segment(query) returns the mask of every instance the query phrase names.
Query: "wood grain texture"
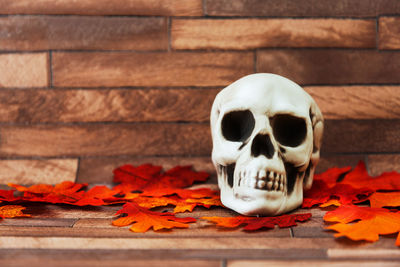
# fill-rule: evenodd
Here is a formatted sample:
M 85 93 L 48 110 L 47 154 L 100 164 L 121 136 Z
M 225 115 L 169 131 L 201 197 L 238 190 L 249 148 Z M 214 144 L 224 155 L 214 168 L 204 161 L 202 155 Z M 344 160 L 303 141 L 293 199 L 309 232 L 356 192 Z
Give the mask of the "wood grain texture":
M 200 19 L 173 19 L 171 33 L 172 43 L 172 48 L 177 49 L 250 49 L 266 47 L 375 47 L 376 43 L 376 24 L 374 20 L 329 19 Z
M 323 49 L 319 50 L 262 50 L 257 53 L 257 72 L 270 72 L 282 75 L 300 84 L 329 84 L 333 85 L 342 84 L 366 84 L 370 83 L 377 84 L 400 83 L 400 76 L 396 74 L 400 73 L 400 53 L 394 52 L 382 52 L 367 50 L 348 50 Z
M 332 119 L 374 119 L 372 118 L 383 119 L 400 118 L 400 86 L 319 86 L 314 87 L 306 87 L 304 88 L 315 100 L 319 106 L 325 118 Z
M 165 18 L 146 18 L 110 17 L 60 16 L 62 17 L 48 16 L 9 16 L 0 18 L 0 50 L 26 50 L 30 51 L 39 50 L 68 50 L 72 49 L 87 50 L 167 50 L 168 46 L 167 27 L 167 22 Z
M 398 17 L 382 17 L 380 18 L 379 19 L 379 48 L 382 49 L 400 49 L 400 18 Z
M 316 173 L 320 173 L 325 171 L 330 168 L 337 167 L 356 166 L 359 161 L 363 161 L 366 162 L 368 156 L 360 154 L 354 155 L 326 155 L 322 154 L 319 162 L 316 168 Z M 327 133 L 324 134 L 327 135 Z
M 384 172 L 391 172 L 393 171 L 400 172 L 400 154 L 389 154 L 381 155 L 377 154 L 379 155 L 368 155 L 368 164 L 370 175 L 374 176 L 378 176 Z
M 74 122 L 160 122 L 164 121 L 172 122 L 183 121 L 208 122 L 212 103 L 218 90 L 208 89 L 151 89 L 129 90 L 123 89 L 89 90 L 68 89 L 64 90 L 8 90 L 0 90 L 0 122 L 30 123 L 59 122 L 69 123 Z
M 86 267 L 91 266 L 124 267 L 133 266 L 144 267 L 148 266 L 155 267 L 184 267 L 188 266 L 199 267 L 218 267 L 222 265 L 222 261 L 217 260 L 197 259 L 187 260 L 183 259 L 179 260 L 173 259 L 160 259 L 148 257 L 148 259 L 134 259 L 133 257 L 130 259 L 124 259 L 109 257 L 100 257 L 101 252 L 97 253 L 99 255 L 92 255 L 92 257 L 81 258 L 81 257 L 72 256 L 67 253 L 68 257 L 64 255 L 60 258 L 53 257 L 55 256 L 44 256 L 41 252 L 37 256 L 33 253 L 29 254 L 24 252 L 21 259 L 20 257 L 8 260 L 0 260 L 0 264 L 3 266 L 25 266 L 29 261 L 29 266 L 34 267 L 42 267 L 44 262 L 49 266 L 58 267 L 69 267 L 78 266 Z M 53 254 L 51 250 L 43 250 L 49 254 Z
M 80 168 L 77 177 L 77 181 L 81 183 L 112 183 L 113 175 L 112 171 L 116 168 L 125 164 L 131 164 L 135 166 L 147 163 L 160 166 L 167 170 L 178 165 L 192 165 L 195 170 L 200 171 L 205 171 L 211 174 L 210 182 L 216 182 L 216 176 L 214 167 L 211 161 L 210 155 L 205 157 L 111 157 L 82 158 L 80 161 Z
M 397 120 L 333 120 L 326 122 L 326 127 L 324 130 L 325 133 L 322 147 L 322 151 L 334 153 L 363 153 L 386 152 L 398 152 L 400 149 L 400 122 Z
M 0 147 L 0 155 L 7 156 L 30 156 L 34 155 L 47 157 L 58 156 L 82 156 L 139 155 L 143 156 L 150 155 L 209 155 L 211 148 L 211 141 L 208 124 L 178 124 L 160 123 L 158 124 L 108 124 L 74 125 L 70 126 L 50 125 L 24 126 L 2 126 L 1 131 L 2 141 Z
M 6 219 L 3 221 L 1 223 L 0 229 L 7 226 L 12 227 L 37 227 L 41 228 L 46 227 L 55 227 L 59 228 L 64 227 L 72 227 L 77 220 L 78 219 L 70 219 L 60 218 L 48 219 L 30 218 L 26 218 L 23 220 L 18 220 Z M 60 229 L 57 230 L 60 231 Z
M 1 128 L 2 141 L 0 147 L 0 156 L 7 157 L 23 157 L 38 156 L 45 157 L 66 156 L 70 157 L 83 156 L 113 156 L 117 155 L 142 156 L 207 156 L 211 154 L 211 136 L 208 124 L 151 123 L 127 124 L 121 123 L 116 124 L 64 125 L 31 125 L 23 126 L 13 125 L 9 126 L 5 125 Z M 400 150 L 400 123 L 396 120 L 327 120 L 321 153 L 361 153 L 396 152 Z
M 40 183 L 55 184 L 64 181 L 73 181 L 74 183 L 77 174 L 78 164 L 78 159 L 49 159 L 45 160 L 0 160 L 0 184 L 12 183 L 23 184 L 35 184 Z
M 379 1 L 371 0 L 338 0 L 334 1 L 326 0 L 281 0 L 279 3 L 273 0 L 237 0 L 233 1 L 229 0 L 206 0 L 206 14 L 214 16 L 299 16 L 303 17 L 324 16 L 343 17 L 341 16 L 366 17 L 376 16 L 382 14 L 396 14 L 400 13 L 400 5 L 398 1 L 394 0 L 383 0 Z
M 35 53 L 33 54 L 0 54 L 0 88 L 12 87 L 13 88 L 45 87 L 49 86 L 48 59 L 48 53 Z
M 9 123 L 53 123 L 92 122 L 208 122 L 212 103 L 219 89 L 183 89 L 140 89 L 136 90 L 120 89 L 102 89 L 98 90 L 90 89 L 78 89 L 48 90 L 29 89 L 23 90 L 5 89 L 0 91 L 0 122 Z M 400 86 L 312 86 L 304 88 L 315 99 L 324 115 L 324 119 L 400 119 Z
M 282 251 L 278 250 L 266 250 L 256 249 L 238 250 L 232 249 L 216 250 L 212 251 L 208 250 L 175 250 L 171 249 L 165 250 L 78 250 L 64 250 L 28 249 L 24 250 L 6 249 L 2 249 L 0 259 L 4 261 L 13 259 L 13 257 L 31 262 L 37 259 L 48 262 L 54 262 L 57 260 L 70 260 L 76 267 L 81 262 L 85 263 L 87 261 L 94 260 L 101 261 L 101 265 L 109 266 L 108 263 L 112 264 L 114 259 L 118 259 L 115 263 L 122 264 L 116 266 L 138 266 L 134 264 L 125 265 L 132 261 L 134 263 L 139 259 L 163 259 L 167 265 L 169 261 L 196 259 L 200 259 L 204 260 L 208 259 L 221 260 L 228 258 L 233 259 L 241 259 L 240 255 L 245 255 L 245 259 L 284 259 L 293 260 L 297 256 L 306 259 L 314 260 L 318 258 L 326 259 L 326 250 L 322 249 L 314 249 L 310 250 L 300 249 L 295 249 L 291 251 L 287 250 Z M 138 265 L 144 267 L 150 265 Z M 295 257 L 290 258 L 291 254 Z M 191 265 L 184 265 L 185 267 Z
M 249 52 L 223 53 L 208 52 L 188 53 L 183 52 L 179 53 L 121 53 L 53 53 L 53 77 L 54 85 L 58 87 L 100 87 L 147 86 L 211 86 L 226 85 L 243 76 L 253 72 L 253 53 Z
M 76 250 L 85 249 L 105 249 L 116 250 L 141 249 L 145 250 L 168 249 L 172 248 L 177 249 L 200 250 L 233 249 L 295 249 L 300 247 L 309 249 L 330 248 L 340 248 L 342 244 L 336 243 L 333 239 L 323 238 L 277 238 L 237 237 L 218 237 L 218 236 L 202 238 L 192 238 L 194 237 L 180 238 L 157 237 L 151 238 L 135 238 L 133 234 L 132 238 L 97 238 L 67 237 L 24 237 L 0 236 L 0 247 L 8 249 L 32 249 L 36 248 L 47 249 L 72 249 Z
M 277 260 L 235 260 L 233 261 L 228 261 L 227 267 L 245 267 L 250 266 L 254 267 L 273 266 L 281 267 L 294 265 L 295 266 L 303 267 L 316 266 L 321 266 L 334 267 L 345 266 L 360 265 L 369 267 L 380 266 L 387 267 L 391 266 L 395 267 L 399 264 L 395 262 L 383 262 L 378 260 L 372 261 L 368 261 L 362 260 L 354 261 L 348 260 L 342 261 L 320 260 L 316 260 L 312 262 L 305 260 L 300 260 L 295 262 L 291 261 Z
M 54 14 L 61 15 L 65 14 L 88 15 L 139 15 L 162 16 L 199 16 L 203 14 L 202 5 L 202 0 L 187 0 L 183 1 L 177 0 L 115 0 L 111 2 L 106 0 L 82 0 L 78 1 L 70 0 L 60 0 L 56 1 L 48 0 L 38 0 L 34 1 L 26 0 L 0 0 L 0 14 Z

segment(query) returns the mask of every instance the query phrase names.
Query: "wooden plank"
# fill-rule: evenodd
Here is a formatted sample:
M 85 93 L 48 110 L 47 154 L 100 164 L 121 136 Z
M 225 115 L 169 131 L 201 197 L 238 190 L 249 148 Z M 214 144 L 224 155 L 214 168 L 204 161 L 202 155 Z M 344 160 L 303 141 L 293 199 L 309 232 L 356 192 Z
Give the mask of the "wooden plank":
M 251 49 L 263 47 L 362 47 L 364 48 L 376 46 L 376 24 L 374 20 L 334 19 L 200 19 L 173 19 L 171 28 L 172 48 L 177 49 Z
M 98 255 L 97 257 L 80 259 L 77 260 L 69 258 L 57 259 L 54 258 L 45 260 L 47 266 L 61 267 L 74 266 L 98 266 L 117 267 L 132 266 L 171 267 L 184 267 L 188 266 L 199 267 L 204 266 L 217 267 L 221 266 L 221 262 L 217 260 L 209 260 L 205 259 L 199 260 L 183 260 L 167 259 L 169 260 L 161 259 L 147 259 L 139 260 L 137 259 L 121 260 L 118 258 L 112 259 L 114 258 L 102 259 L 100 261 Z M 40 258 L 29 259 L 19 258 L 20 257 L 8 260 L 0 260 L 1 266 L 24 266 L 28 265 L 32 267 L 39 266 L 37 267 L 43 266 L 43 260 Z M 48 253 L 52 253 L 51 251 L 47 251 Z
M 0 88 L 4 88 L 8 87 L 15 88 L 44 87 L 49 86 L 48 61 L 48 53 L 25 53 L 23 54 L 0 54 Z
M 400 258 L 400 251 L 394 247 L 390 248 L 377 248 L 371 251 L 370 250 L 360 249 L 355 250 L 353 249 L 344 249 L 336 248 L 328 249 L 328 257 L 331 259 L 347 259 L 349 258 L 361 260 L 372 259 L 384 259 L 392 261 L 395 261 L 398 266 Z
M 400 4 L 395 0 L 384 0 L 378 2 L 374 0 L 343 0 L 329 1 L 313 0 L 281 0 L 278 5 L 274 0 L 236 0 L 234 4 L 229 0 L 206 0 L 206 14 L 214 16 L 289 16 L 312 17 L 317 16 L 342 17 L 346 16 L 355 17 L 374 17 L 381 14 L 396 14 L 400 13 Z
M 33 263 L 35 259 L 40 259 L 46 261 L 69 259 L 74 262 L 84 261 L 90 259 L 98 259 L 105 265 L 112 260 L 118 259 L 121 262 L 136 260 L 153 259 L 162 259 L 167 261 L 172 260 L 188 260 L 192 259 L 211 260 L 221 260 L 225 258 L 236 259 L 282 259 L 295 260 L 297 256 L 302 259 L 309 259 L 314 260 L 320 258 L 326 258 L 326 251 L 322 249 L 305 250 L 303 249 L 295 249 L 290 252 L 289 250 L 260 250 L 256 249 L 238 250 L 216 250 L 212 251 L 208 250 L 176 250 L 172 249 L 162 250 L 78 250 L 52 250 L 26 249 L 22 250 L 8 249 L 2 249 L 0 259 L 5 260 L 16 258 L 29 260 Z
M 308 261 L 310 260 L 304 261 L 298 261 L 292 262 L 294 261 L 276 260 L 235 260 L 233 261 L 228 261 L 227 267 L 245 267 L 250 266 L 254 267 L 273 266 L 290 266 L 294 264 L 299 267 L 320 266 L 336 267 L 343 266 L 347 266 L 358 265 L 371 267 L 380 266 L 398 266 L 398 262 L 383 262 L 378 260 L 372 261 L 364 260 L 352 261 L 346 260 L 348 261 L 340 261 L 322 260 Z
M 64 156 L 68 157 L 87 156 L 112 156 L 116 155 L 137 157 L 156 156 L 207 156 L 211 154 L 212 145 L 209 124 L 151 123 L 130 124 L 120 123 L 118 124 L 58 125 L 4 125 L 1 129 L 2 142 L 0 146 L 0 157 L 29 157 L 34 156 L 49 157 Z M 325 120 L 325 134 L 322 147 L 322 153 L 359 153 L 396 152 L 400 150 L 400 123 L 396 120 Z
M 400 118 L 400 98 L 399 94 L 400 90 L 400 86 L 308 86 L 304 88 L 315 100 L 321 109 L 325 119 L 367 119 L 378 118 L 383 119 L 396 118 Z
M 46 0 L 38 0 L 34 1 L 24 0 L 17 0 L 13 1 L 5 0 L 0 0 L 0 14 L 53 14 L 62 15 L 66 14 L 87 15 L 139 15 L 162 16 L 199 16 L 203 14 L 202 7 L 202 0 L 187 0 L 183 1 L 177 0 L 116 0 L 112 2 L 105 0 L 81 0 L 78 2 L 71 0 L 58 1 Z
M 0 122 L 34 123 L 53 122 L 127 122 L 145 122 L 166 121 L 171 122 L 182 121 L 209 122 L 211 106 L 218 91 L 214 89 L 149 89 L 131 90 L 123 89 L 85 90 L 77 89 L 55 90 L 46 89 L 40 90 L 20 90 L 0 90 Z
M 208 124 L 171 124 L 167 123 L 149 124 L 100 124 L 63 126 L 57 125 L 13 126 L 5 126 L 1 128 L 2 142 L 0 146 L 0 155 L 5 156 L 42 156 L 46 157 L 59 156 L 84 156 L 139 155 L 143 156 L 150 155 L 209 155 L 211 150 L 211 141 Z
M 216 182 L 216 176 L 215 169 L 211 161 L 210 155 L 205 157 L 108 157 L 82 158 L 80 161 L 80 166 L 77 178 L 77 181 L 83 183 L 112 183 L 113 175 L 112 171 L 116 168 L 125 164 L 131 164 L 135 166 L 147 163 L 162 166 L 166 170 L 179 165 L 192 165 L 195 171 L 205 171 L 213 175 L 210 179 L 211 182 Z
M 359 161 L 363 161 L 366 162 L 367 160 L 367 156 L 358 154 L 356 155 L 344 155 L 340 154 L 342 155 L 322 155 L 318 164 L 316 168 L 316 173 L 321 173 L 325 171 L 330 168 L 337 167 L 343 167 L 350 166 L 355 167 Z
M 78 159 L 47 159 L 45 160 L 0 160 L 0 184 L 12 183 L 23 184 L 45 183 L 50 184 L 55 184 L 64 181 L 75 181 L 78 167 Z
M 180 89 L 98 89 L 27 89 L 23 90 L 5 89 L 0 91 L 0 122 L 13 123 L 31 123 L 112 122 L 209 122 L 209 116 L 212 104 L 219 89 L 192 89 L 182 88 Z M 308 86 L 304 88 L 315 99 L 323 113 L 325 119 L 400 119 L 400 86 Z
M 371 176 L 377 176 L 385 172 L 391 172 L 393 171 L 400 172 L 400 154 L 386 154 L 382 155 L 368 155 L 368 160 L 367 158 L 369 171 Z
M 62 231 L 59 228 L 68 227 L 72 227 L 77 220 L 77 219 L 55 218 L 51 219 L 47 218 L 48 219 L 32 218 L 25 218 L 21 219 L 5 219 L 0 222 L 0 229 L 1 229 L 6 226 L 15 227 L 40 227 L 38 228 L 47 227 L 54 227 L 59 229 L 57 231 Z
M 67 50 L 71 49 L 88 50 L 167 50 L 168 46 L 167 27 L 166 19 L 162 18 L 156 18 L 100 17 L 64 16 L 59 17 L 49 16 L 9 16 L 0 18 L 0 27 L 4 33 L 0 35 L 0 50 L 25 50 L 29 51 L 40 50 Z
M 253 53 L 249 52 L 202 52 L 190 53 L 186 52 L 158 53 L 139 53 L 118 52 L 114 53 L 53 53 L 53 81 L 55 86 L 60 87 L 101 87 L 148 86 L 215 86 L 226 85 L 239 78 L 254 71 L 253 66 Z
M 218 237 L 194 238 L 190 237 L 186 238 L 170 238 L 166 237 L 140 238 L 92 238 L 70 237 L 22 237 L 0 236 L 0 247 L 6 249 L 30 249 L 34 248 L 47 249 L 71 249 L 75 250 L 86 249 L 109 249 L 114 250 L 127 249 L 140 249 L 144 250 L 165 249 L 173 248 L 178 250 L 181 249 L 205 250 L 228 249 L 294 249 L 298 248 L 307 249 L 336 248 L 344 246 L 329 238 L 279 238 L 235 237 Z M 368 244 L 363 247 L 369 248 Z
M 121 209 L 121 206 L 116 205 L 108 206 L 88 206 L 80 207 L 69 205 L 55 205 L 43 203 L 25 203 L 24 206 L 27 207 L 26 212 L 33 215 L 37 219 L 75 219 L 73 220 L 82 219 L 95 219 L 99 218 L 104 219 L 110 219 L 114 218 L 117 211 Z
M 396 120 L 334 120 L 330 121 L 326 121 L 325 133 L 322 148 L 322 152 L 339 153 L 363 153 L 386 152 L 398 152 L 400 149 L 400 123 Z
M 398 17 L 382 17 L 380 18 L 379 19 L 379 48 L 382 49 L 400 49 L 400 18 Z
M 378 51 L 366 50 L 348 50 L 323 49 L 319 50 L 262 50 L 257 53 L 257 72 L 270 72 L 282 75 L 300 84 L 329 84 L 333 85 L 342 84 L 387 84 L 400 82 L 400 76 L 396 74 L 400 73 L 400 53 L 389 51 L 383 53 Z

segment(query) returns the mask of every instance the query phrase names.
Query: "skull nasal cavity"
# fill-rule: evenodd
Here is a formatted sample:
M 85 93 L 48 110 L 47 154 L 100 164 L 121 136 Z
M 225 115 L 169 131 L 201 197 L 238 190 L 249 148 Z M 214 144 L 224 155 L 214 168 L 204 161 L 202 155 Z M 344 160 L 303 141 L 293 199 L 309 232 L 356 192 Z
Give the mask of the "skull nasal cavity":
M 261 155 L 263 155 L 268 158 L 271 159 L 273 156 L 275 151 L 272 143 L 268 134 L 258 134 L 254 139 L 251 148 L 251 152 L 252 156 L 257 157 Z

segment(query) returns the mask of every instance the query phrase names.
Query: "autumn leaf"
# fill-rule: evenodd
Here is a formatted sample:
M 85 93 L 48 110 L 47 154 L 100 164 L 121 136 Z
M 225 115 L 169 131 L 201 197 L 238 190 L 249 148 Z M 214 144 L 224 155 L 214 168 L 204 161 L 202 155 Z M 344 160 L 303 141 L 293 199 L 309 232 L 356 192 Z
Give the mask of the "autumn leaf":
M 78 206 L 88 206 L 86 205 L 97 206 L 106 205 L 124 202 L 119 198 L 115 198 L 114 195 L 119 191 L 110 189 L 105 186 L 96 186 L 87 191 L 81 190 L 87 186 L 87 184 L 80 184 L 67 181 L 54 185 L 42 184 L 34 185 L 27 187 L 15 184 L 9 184 L 10 187 L 13 187 L 24 194 L 20 200 L 32 202 L 43 202 L 55 204 L 68 204 Z
M 344 205 L 359 203 L 365 201 L 374 192 L 378 190 L 400 190 L 400 174 L 395 172 L 385 173 L 377 177 L 372 177 L 368 175 L 364 162 L 360 161 L 356 167 L 353 170 L 349 171 L 349 167 L 341 168 L 333 168 L 321 174 L 316 175 L 312 188 L 304 193 L 303 208 L 309 208 L 315 205 L 319 205 L 323 207 L 329 204 Z
M 311 213 L 307 213 L 303 214 L 284 215 L 272 217 L 248 217 L 244 216 L 230 217 L 203 217 L 201 218 L 217 224 L 217 226 L 228 228 L 235 228 L 244 225 L 243 229 L 248 231 L 252 231 L 257 230 L 263 228 L 274 228 L 276 224 L 281 228 L 296 226 L 296 222 L 303 222 L 309 220 L 311 217 Z
M 368 173 L 364 162 L 360 161 L 356 167 L 352 171 L 345 175 L 344 180 L 340 183 L 350 185 L 354 188 L 358 189 L 361 188 L 367 188 L 374 191 L 383 190 L 400 190 L 400 173 L 394 172 L 389 172 L 383 173 L 376 177 L 371 177 Z
M 24 217 L 31 217 L 31 215 L 22 213 L 22 210 L 27 209 L 25 207 L 17 205 L 6 205 L 0 207 L 0 218 L 5 218 Z
M 333 203 L 338 206 L 339 205 L 344 205 L 354 203 L 358 203 L 366 200 L 373 191 L 369 189 L 365 188 L 357 189 L 352 187 L 351 185 L 338 183 L 330 188 L 323 180 L 315 180 L 313 184 L 312 188 L 304 193 L 304 197 L 302 207 L 305 208 L 310 208 L 316 205 L 320 205 L 322 207 L 327 206 L 327 203 L 331 204 Z
M 130 184 L 135 186 L 135 191 L 145 186 L 148 182 L 156 177 L 158 177 L 162 169 L 162 166 L 155 166 L 151 164 L 145 164 L 135 167 L 129 164 L 127 164 L 117 168 L 113 171 L 114 175 L 114 183 L 125 183 Z
M 213 198 L 193 199 L 186 199 L 181 201 L 176 204 L 174 209 L 174 213 L 191 212 L 192 212 L 195 207 L 200 206 L 201 206 L 205 208 L 209 208 L 212 206 L 222 206 L 222 204 L 219 197 L 211 197 Z
M 193 185 L 193 183 L 198 182 L 204 182 L 208 179 L 210 175 L 206 172 L 196 172 L 192 170 L 192 166 L 176 166 L 165 173 L 161 179 L 161 183 L 169 187 L 185 188 L 186 187 Z
M 151 211 L 147 209 L 141 207 L 135 203 L 126 203 L 121 210 L 118 211 L 115 215 L 124 214 L 127 216 L 116 219 L 112 224 L 116 226 L 125 226 L 133 224 L 130 228 L 131 231 L 136 232 L 145 232 L 152 228 L 156 231 L 162 229 L 183 228 L 187 228 L 189 227 L 188 223 L 192 223 L 196 221 L 196 219 L 190 217 L 184 218 L 179 218 L 175 217 L 173 213 L 163 213 Z
M 364 240 L 373 242 L 379 240 L 379 235 L 386 235 L 400 232 L 400 212 L 392 212 L 386 209 L 380 208 L 360 207 L 352 205 L 344 205 L 334 210 L 326 213 L 323 220 L 330 222 L 339 222 L 326 228 L 337 231 L 335 237 L 345 236 L 353 240 Z
M 392 207 L 400 207 L 400 192 L 387 192 L 383 193 L 379 192 L 376 192 L 369 197 L 370 205 L 373 208 Z
M 14 196 L 14 190 L 0 190 L 0 204 L 3 201 L 9 202 L 13 202 L 16 201 L 21 199 L 19 198 Z
M 158 166 L 154 166 L 150 164 L 147 164 L 136 167 L 129 165 L 124 165 L 114 170 L 114 182 L 119 182 L 122 184 L 113 188 L 118 189 L 126 193 L 128 187 L 130 192 L 135 191 L 150 190 L 168 188 L 184 188 L 190 186 L 195 182 L 204 182 L 209 178 L 209 174 L 205 172 L 196 172 L 192 170 L 192 166 L 177 166 L 164 173 L 161 172 L 162 168 Z

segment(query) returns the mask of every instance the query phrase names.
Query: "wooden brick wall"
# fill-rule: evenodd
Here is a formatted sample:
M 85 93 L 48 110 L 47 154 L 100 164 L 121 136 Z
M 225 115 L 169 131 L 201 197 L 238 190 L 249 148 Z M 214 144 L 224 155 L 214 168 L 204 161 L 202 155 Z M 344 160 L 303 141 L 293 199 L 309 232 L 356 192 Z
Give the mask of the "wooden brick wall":
M 332 165 L 355 165 L 360 158 L 366 161 L 372 174 L 387 170 L 400 169 L 400 1 L 396 0 L 98 0 L 35 0 L 0 0 L 0 183 L 9 182 L 33 183 L 42 182 L 55 183 L 62 180 L 76 180 L 80 182 L 110 182 L 112 169 L 120 164 L 150 162 L 168 167 L 179 164 L 193 164 L 199 169 L 214 171 L 210 162 L 211 140 L 209 129 L 209 113 L 213 99 L 219 90 L 242 76 L 256 72 L 271 72 L 283 75 L 304 86 L 318 102 L 326 118 L 326 127 L 320 171 Z

